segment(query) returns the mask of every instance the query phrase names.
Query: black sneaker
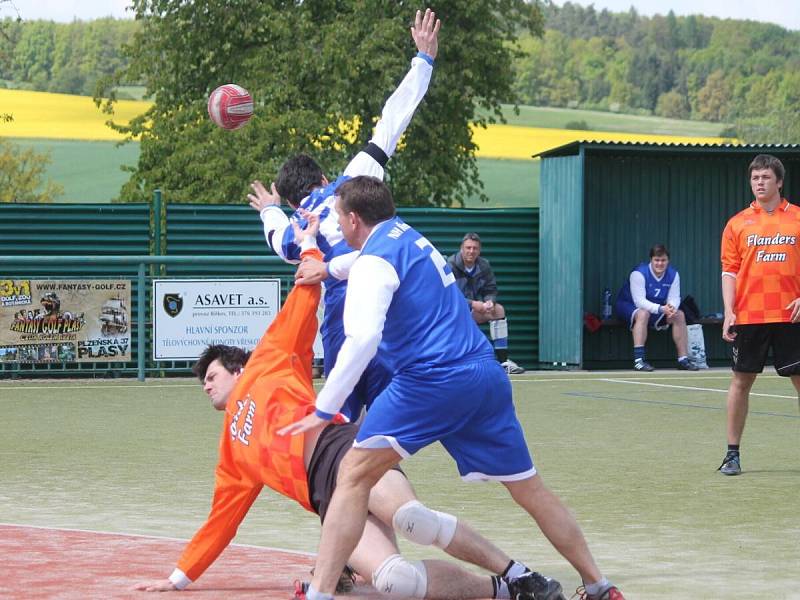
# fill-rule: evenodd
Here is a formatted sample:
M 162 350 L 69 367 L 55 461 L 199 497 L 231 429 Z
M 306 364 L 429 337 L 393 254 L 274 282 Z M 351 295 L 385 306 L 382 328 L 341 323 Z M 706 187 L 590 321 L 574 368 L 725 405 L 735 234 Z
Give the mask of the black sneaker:
M 633 369 L 640 372 L 651 372 L 655 370 L 654 367 L 647 362 L 643 360 L 635 360 Z
M 559 582 L 551 578 L 544 576 L 537 572 L 529 571 L 518 578 L 508 581 L 508 586 L 510 594 L 512 600 L 566 600 L 562 593 L 562 587 Z
M 738 453 L 728 452 L 718 470 L 724 475 L 733 476 L 741 474 L 740 457 Z
M 688 359 L 684 359 L 683 361 L 678 361 L 677 366 L 677 370 L 695 371 L 699 371 L 699 367 L 698 367 Z

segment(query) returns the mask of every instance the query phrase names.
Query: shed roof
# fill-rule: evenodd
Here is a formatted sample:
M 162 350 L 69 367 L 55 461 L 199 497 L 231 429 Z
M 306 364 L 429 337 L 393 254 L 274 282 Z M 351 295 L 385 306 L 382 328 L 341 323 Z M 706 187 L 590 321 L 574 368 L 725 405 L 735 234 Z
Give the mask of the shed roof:
M 588 151 L 609 152 L 622 152 L 635 154 L 646 153 L 675 154 L 695 153 L 734 154 L 751 154 L 755 152 L 766 152 L 778 154 L 795 153 L 800 152 L 800 144 L 722 144 L 662 143 L 626 142 L 598 141 L 594 140 L 578 140 L 565 145 L 532 155 L 534 157 L 545 158 L 578 155 L 581 149 Z

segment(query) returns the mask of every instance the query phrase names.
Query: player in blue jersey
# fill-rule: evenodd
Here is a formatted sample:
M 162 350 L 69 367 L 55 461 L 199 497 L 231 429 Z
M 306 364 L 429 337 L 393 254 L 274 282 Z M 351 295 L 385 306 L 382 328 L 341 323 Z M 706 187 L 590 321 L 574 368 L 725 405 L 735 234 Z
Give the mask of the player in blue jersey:
M 321 427 L 334 416 L 376 351 L 390 359 L 394 377 L 366 414 L 354 444 L 341 463 L 338 482 L 323 530 L 309 600 L 330 599 L 342 568 L 363 530 L 371 487 L 391 466 L 438 440 L 453 457 L 463 480 L 500 480 L 518 503 L 531 515 L 550 542 L 577 569 L 584 583 L 583 597 L 593 600 L 622 600 L 622 593 L 600 574 L 576 520 L 556 496 L 545 487 L 534 465 L 513 406 L 511 384 L 504 370 L 494 358 L 492 347 L 475 323 L 444 258 L 427 239 L 397 217 L 391 193 L 382 181 L 371 177 L 355 177 L 338 188 L 336 206 L 343 237 L 361 253 L 347 270 L 334 262 L 328 266 L 335 277 L 350 276 L 343 318 L 346 336 L 337 361 L 317 399 L 315 412 L 278 432 L 284 434 L 297 433 Z M 298 269 L 299 282 L 313 282 L 326 269 L 310 261 Z M 535 598 L 560 598 L 561 586 L 551 580 L 541 582 Z M 427 525 L 434 533 L 440 524 L 433 522 Z
M 693 371 L 699 370 L 688 358 L 688 332 L 684 313 L 679 308 L 681 302 L 680 277 L 676 269 L 669 265 L 670 256 L 666 246 L 657 243 L 649 252 L 650 260 L 639 265 L 630 273 L 629 278 L 622 287 L 615 303 L 615 312 L 618 318 L 628 325 L 632 333 L 634 357 L 634 370 L 651 373 L 654 369 L 645 359 L 645 345 L 649 328 L 660 330 L 672 327 L 672 334 L 678 356 L 678 369 Z
M 424 14 L 418 11 L 411 32 L 419 53 L 411 62 L 411 69 L 386 102 L 370 142 L 346 167 L 342 176 L 331 182 L 326 178 L 318 164 L 309 156 L 301 154 L 285 162 L 269 191 L 258 181 L 252 183 L 253 194 L 247 195 L 251 206 L 260 212 L 267 244 L 285 261 L 295 263 L 300 261 L 300 250 L 294 239 L 291 223 L 295 222 L 304 227 L 306 222 L 298 210 L 307 210 L 320 216 L 321 223 L 317 243 L 326 260 L 352 252 L 339 230 L 334 204 L 334 193 L 341 184 L 354 176 L 365 174 L 383 179 L 385 166 L 428 88 L 438 47 L 438 34 L 440 22 L 429 8 Z M 342 323 L 346 282 L 332 280 L 325 283 L 324 318 L 321 326 L 324 354 L 324 373 L 328 375 L 336 362 L 339 350 L 345 338 Z M 342 408 L 342 413 L 355 420 L 361 411 L 389 382 L 391 374 L 380 358 L 376 357 Z M 280 208 L 281 198 L 296 210 L 289 220 Z

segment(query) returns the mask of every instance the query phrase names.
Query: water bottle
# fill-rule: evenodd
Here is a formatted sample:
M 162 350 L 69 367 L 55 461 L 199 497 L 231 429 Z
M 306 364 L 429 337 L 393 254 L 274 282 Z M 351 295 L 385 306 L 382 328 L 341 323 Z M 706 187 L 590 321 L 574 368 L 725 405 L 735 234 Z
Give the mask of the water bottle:
M 611 297 L 611 290 L 607 287 L 603 290 L 602 307 L 602 316 L 603 320 L 607 320 L 611 318 L 612 314 Z

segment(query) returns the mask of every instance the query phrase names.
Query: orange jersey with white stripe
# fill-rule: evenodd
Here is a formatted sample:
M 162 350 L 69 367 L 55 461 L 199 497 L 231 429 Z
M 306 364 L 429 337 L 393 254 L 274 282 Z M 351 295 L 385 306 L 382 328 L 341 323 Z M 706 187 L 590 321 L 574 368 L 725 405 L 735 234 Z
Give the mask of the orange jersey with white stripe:
M 178 568 L 184 576 L 181 586 L 171 577 L 179 588 L 197 579 L 219 555 L 234 537 L 241 522 L 263 487 L 268 487 L 295 500 L 308 510 L 312 512 L 304 460 L 304 434 L 280 436 L 275 432 L 314 411 L 315 394 L 312 382 L 311 366 L 313 357 L 312 345 L 317 331 L 316 311 L 320 297 L 320 286 L 297 286 L 289 294 L 283 307 L 255 349 L 228 400 L 219 449 L 219 461 L 215 474 L 215 488 L 211 511 L 205 523 L 188 544 L 178 562 Z M 322 259 L 319 251 L 307 251 L 312 257 Z
M 737 324 L 752 324 L 782 322 L 790 322 L 791 311 L 786 309 L 787 305 L 800 296 L 800 208 L 783 199 L 781 203 L 771 214 L 761 208 L 756 201 L 728 221 L 722 236 L 721 252 L 722 272 L 736 275 L 735 311 Z

